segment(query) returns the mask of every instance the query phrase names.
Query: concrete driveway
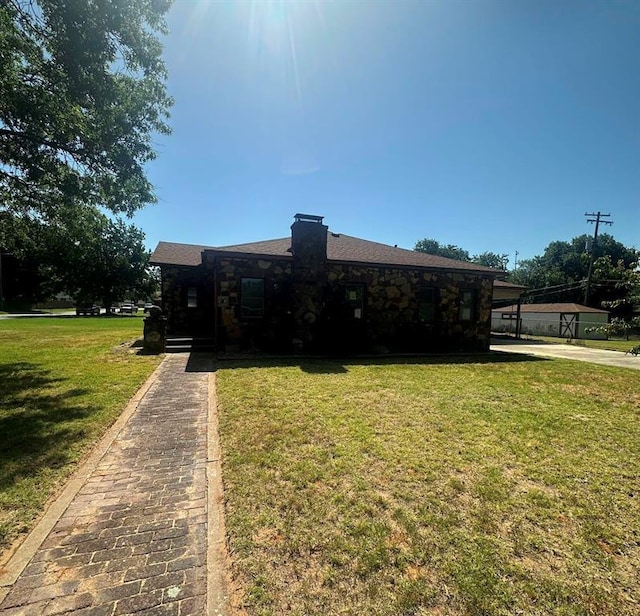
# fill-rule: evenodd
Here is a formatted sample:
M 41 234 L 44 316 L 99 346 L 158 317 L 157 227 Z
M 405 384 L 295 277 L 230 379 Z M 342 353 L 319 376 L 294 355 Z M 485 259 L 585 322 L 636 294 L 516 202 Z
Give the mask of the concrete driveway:
M 44 318 L 65 316 L 75 316 L 75 310 L 64 311 L 66 312 L 54 313 L 13 313 L 0 315 L 0 319 L 27 318 Z
M 492 351 L 523 354 L 553 358 L 569 359 L 610 366 L 628 368 L 640 370 L 640 356 L 626 355 L 621 352 L 588 348 L 572 345 L 547 343 L 541 342 L 494 339 L 490 347 Z M 629 342 L 629 349 L 633 346 L 634 342 Z

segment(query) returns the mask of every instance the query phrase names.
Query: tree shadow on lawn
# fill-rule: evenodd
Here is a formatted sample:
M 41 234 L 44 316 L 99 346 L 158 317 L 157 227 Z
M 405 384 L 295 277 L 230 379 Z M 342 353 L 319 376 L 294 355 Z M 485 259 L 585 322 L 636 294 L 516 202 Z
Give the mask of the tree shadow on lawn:
M 215 372 L 217 368 L 226 368 L 286 367 L 297 366 L 303 371 L 312 374 L 339 374 L 349 372 L 345 366 L 386 365 L 432 365 L 520 363 L 553 361 L 552 359 L 528 355 L 497 351 L 484 353 L 425 355 L 416 356 L 410 355 L 382 356 L 326 357 L 299 357 L 285 356 L 281 357 L 254 355 L 239 357 L 220 357 L 213 353 L 191 353 L 187 363 L 186 372 Z
M 12 487 L 21 479 L 37 476 L 43 468 L 58 468 L 74 460 L 74 444 L 85 437 L 86 431 L 81 425 L 74 425 L 74 421 L 90 416 L 98 410 L 94 407 L 75 403 L 73 399 L 88 393 L 83 389 L 70 389 L 60 392 L 52 390 L 66 379 L 51 377 L 50 371 L 41 368 L 35 364 L 22 362 L 0 365 L 0 453 L 0 493 Z

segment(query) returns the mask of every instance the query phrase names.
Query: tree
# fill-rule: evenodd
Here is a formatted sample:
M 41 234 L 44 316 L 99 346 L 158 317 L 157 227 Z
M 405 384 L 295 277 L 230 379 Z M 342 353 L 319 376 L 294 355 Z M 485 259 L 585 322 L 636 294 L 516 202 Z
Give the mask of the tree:
M 0 209 L 49 220 L 59 216 L 61 205 L 76 204 L 103 206 L 112 211 L 129 214 L 155 199 L 152 188 L 145 174 L 144 165 L 155 157 L 151 139 L 154 133 L 169 133 L 166 121 L 172 102 L 165 89 L 166 70 L 161 57 L 162 48 L 157 35 L 166 32 L 164 17 L 171 0 L 6 0 L 0 4 L 0 131 Z
M 526 286 L 530 289 L 549 289 L 534 296 L 534 302 L 559 302 L 564 301 L 582 303 L 584 299 L 584 286 L 588 272 L 589 258 L 586 248 L 589 238 L 586 234 L 574 238 L 570 241 L 555 241 L 550 243 L 541 255 L 520 262 L 518 269 L 510 274 L 510 281 Z M 608 234 L 601 234 L 594 248 L 595 252 L 594 271 L 592 279 L 593 289 L 590 304 L 594 307 L 601 307 L 603 301 L 612 301 L 624 294 L 624 289 L 616 285 L 623 280 L 625 271 L 632 267 L 640 255 L 635 249 L 626 247 Z
M 622 338 L 629 340 L 631 336 L 640 334 L 640 317 L 637 317 L 626 320 L 618 317 L 614 317 L 611 322 L 597 327 L 590 327 L 585 329 L 586 333 L 595 332 L 604 334 L 608 337 L 615 337 Z
M 602 307 L 608 309 L 616 317 L 628 319 L 632 318 L 634 306 L 640 305 L 640 261 L 632 263 L 627 267 L 622 259 L 614 265 L 609 255 L 605 255 L 594 261 L 594 280 L 603 282 L 598 286 L 606 286 L 610 295 L 601 302 Z
M 503 270 L 506 271 L 509 260 L 508 254 L 500 254 L 492 252 L 485 252 L 474 256 L 473 255 L 472 262 L 485 266 Z
M 449 244 L 445 245 L 441 244 L 437 241 L 432 239 L 422 239 L 417 242 L 413 250 L 430 254 L 449 258 L 464 261 L 471 261 L 471 257 L 467 251 L 457 246 Z
M 422 239 L 416 243 L 414 250 L 434 255 L 441 256 L 462 261 L 471 262 L 490 267 L 505 270 L 509 260 L 507 254 L 500 254 L 492 252 L 485 252 L 471 257 L 469 252 L 455 245 L 450 244 L 444 245 L 433 239 Z
M 32 219 L 14 216 L 10 213 L 0 211 L 0 305 L 4 307 L 10 306 L 14 308 L 19 307 L 26 309 L 36 302 L 44 300 L 50 295 L 54 294 L 48 284 L 50 280 L 43 276 L 40 267 L 39 241 L 41 237 L 42 224 Z
M 93 206 L 60 206 L 60 219 L 48 221 L 13 216 L 9 213 L 0 213 L 0 231 L 7 230 L 13 233 L 11 259 L 6 257 L 3 265 L 5 296 L 8 301 L 25 305 L 47 299 L 61 291 L 67 292 L 79 302 L 100 300 L 108 310 L 114 302 L 130 297 L 150 297 L 158 288 L 158 274 L 149 265 L 149 254 L 144 245 L 144 233 L 132 225 L 127 225 L 120 219 L 112 219 L 99 212 Z M 3 238 L 0 232 L 0 247 Z
M 157 277 L 149 265 L 150 254 L 144 246 L 144 233 L 133 225 L 128 225 L 120 219 L 113 220 L 91 208 L 86 208 L 69 225 L 59 228 L 49 224 L 44 230 L 43 244 L 43 264 L 50 278 L 61 288 L 65 289 L 78 301 L 92 301 L 98 298 L 109 313 L 112 304 L 125 298 L 150 297 L 157 289 Z

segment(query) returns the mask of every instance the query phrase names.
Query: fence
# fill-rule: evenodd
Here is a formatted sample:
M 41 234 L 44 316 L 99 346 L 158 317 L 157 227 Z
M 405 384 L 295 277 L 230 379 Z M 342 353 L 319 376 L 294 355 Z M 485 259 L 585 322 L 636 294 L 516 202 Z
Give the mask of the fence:
M 608 335 L 600 332 L 586 331 L 592 328 L 597 328 L 606 324 L 607 320 L 585 320 L 574 314 L 556 313 L 545 316 L 521 313 L 520 324 L 520 334 L 557 337 L 572 339 L 576 338 L 583 339 L 606 340 Z M 492 314 L 492 331 L 499 333 L 510 333 L 515 334 L 517 330 L 517 314 L 513 313 L 506 313 Z

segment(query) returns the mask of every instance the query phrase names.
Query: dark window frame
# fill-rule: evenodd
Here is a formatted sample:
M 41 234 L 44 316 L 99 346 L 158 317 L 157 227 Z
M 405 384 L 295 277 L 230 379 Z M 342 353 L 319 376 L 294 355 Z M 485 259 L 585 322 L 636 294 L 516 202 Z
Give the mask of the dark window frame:
M 265 317 L 266 295 L 266 286 L 264 278 L 252 277 L 240 277 L 240 295 L 239 308 L 240 318 L 252 320 L 262 319 Z M 261 285 L 261 293 L 255 294 L 249 294 L 247 289 L 245 289 L 245 281 L 259 282 Z M 254 300 L 255 305 L 247 305 L 244 301 L 248 299 Z M 261 301 L 255 301 L 257 299 Z
M 187 286 L 187 308 L 198 308 L 198 288 L 195 286 Z
M 417 312 L 418 320 L 421 322 L 430 324 L 436 322 L 438 317 L 439 297 L 439 287 L 424 285 L 417 287 L 416 297 L 417 305 Z M 430 318 L 425 316 L 425 310 L 426 306 L 431 308 L 426 312 L 430 312 Z M 429 298 L 425 297 L 430 294 Z
M 461 288 L 460 293 L 459 310 L 458 314 L 460 322 L 471 322 L 477 319 L 478 309 L 478 289 L 472 288 Z M 470 294 L 470 299 L 468 300 L 464 298 L 466 294 Z M 469 311 L 469 316 L 464 316 L 467 310 Z

